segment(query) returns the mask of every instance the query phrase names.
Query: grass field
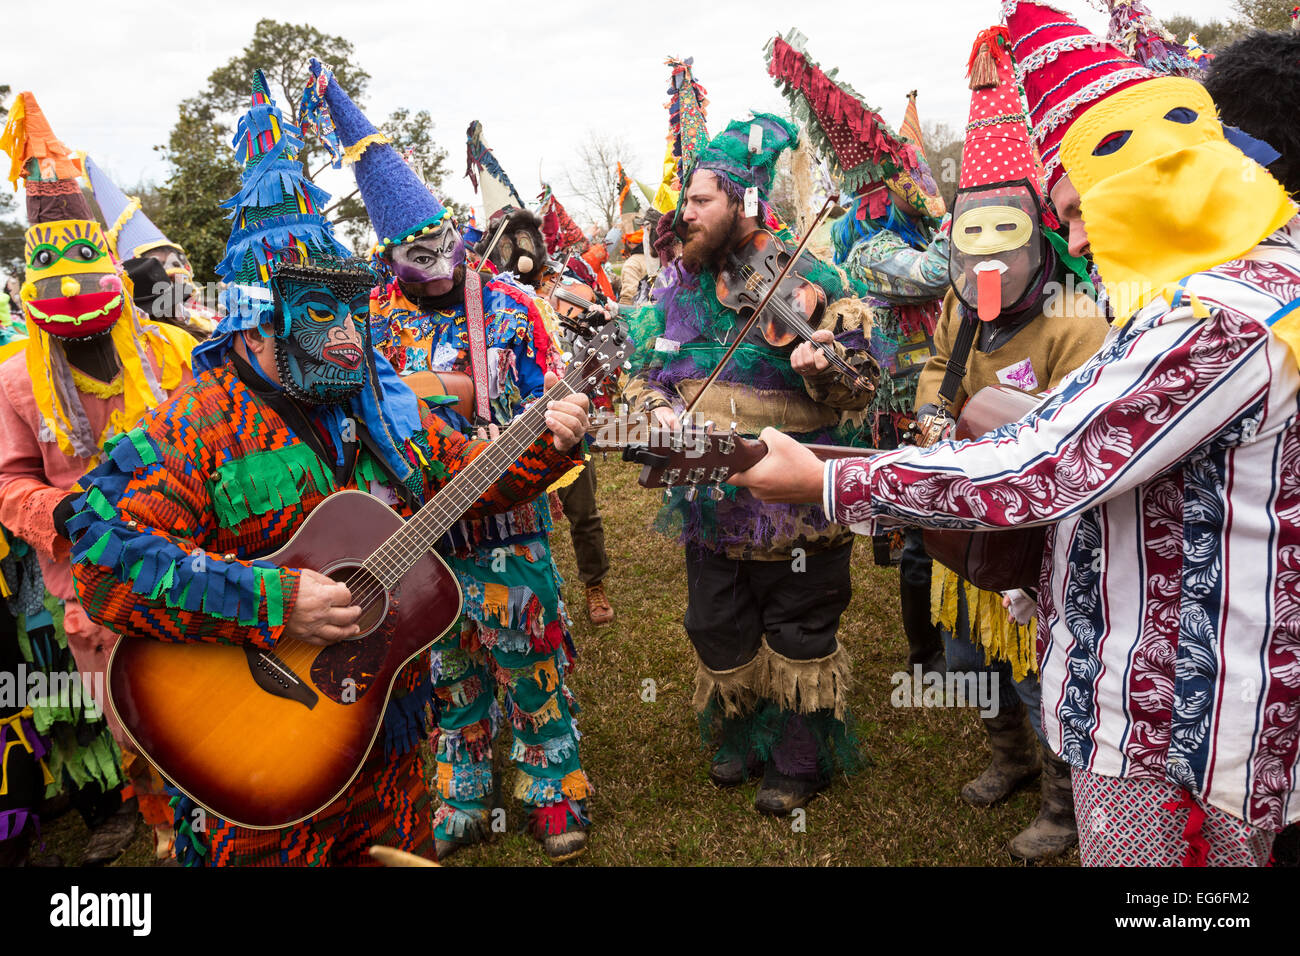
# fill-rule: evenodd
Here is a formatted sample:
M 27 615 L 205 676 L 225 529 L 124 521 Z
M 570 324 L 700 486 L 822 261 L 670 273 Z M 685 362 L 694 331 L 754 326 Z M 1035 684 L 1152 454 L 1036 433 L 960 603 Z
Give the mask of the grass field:
M 589 626 L 565 525 L 560 523 L 554 549 L 564 575 L 580 660 L 569 681 L 583 709 L 579 717 L 584 765 L 597 791 L 590 804 L 594 822 L 588 854 L 576 865 L 619 866 L 690 865 L 1012 865 L 1004 844 L 1035 817 L 1038 803 L 1037 786 L 1020 792 L 1003 805 L 985 810 L 970 809 L 959 798 L 960 785 L 980 772 L 987 760 L 986 739 L 975 711 L 892 707 L 890 675 L 906 668 L 907 649 L 899 618 L 896 569 L 874 567 L 868 541 L 860 539 L 854 557 L 854 598 L 841 623 L 840 637 L 853 655 L 855 684 L 851 699 L 868 765 L 855 776 L 841 779 L 809 805 L 801 831 L 792 820 L 760 816 L 752 807 L 755 784 L 724 792 L 711 785 L 690 702 L 695 660 L 682 627 L 686 594 L 681 547 L 648 530 L 660 498 L 636 485 L 637 468 L 613 459 L 597 462 L 600 500 L 612 570 L 606 583 L 618 617 L 613 625 L 599 629 Z M 539 865 L 544 859 L 538 844 L 516 830 L 523 817 L 517 804 L 509 807 L 510 831 L 487 845 L 459 853 L 449 865 Z M 72 813 L 47 828 L 47 848 L 75 862 L 86 837 L 80 820 Z M 118 865 L 146 865 L 153 861 L 144 833 Z M 643 701 L 644 681 L 654 680 L 655 701 Z M 1058 862 L 1077 866 L 1077 850 Z

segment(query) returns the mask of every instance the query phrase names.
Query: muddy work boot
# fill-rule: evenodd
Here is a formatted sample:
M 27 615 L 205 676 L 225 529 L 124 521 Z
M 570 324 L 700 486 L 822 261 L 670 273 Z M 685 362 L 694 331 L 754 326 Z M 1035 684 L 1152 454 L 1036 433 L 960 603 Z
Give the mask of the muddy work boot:
M 1032 824 L 1010 841 L 1009 849 L 1013 857 L 1023 862 L 1036 862 L 1052 859 L 1065 853 L 1078 842 L 1070 769 L 1066 763 L 1044 746 L 1042 750 L 1041 801 L 1039 814 Z
M 1018 704 L 1014 709 L 994 717 L 982 719 L 992 750 L 992 761 L 979 777 L 963 786 L 960 796 L 967 804 L 978 807 L 986 807 L 1005 799 L 1022 786 L 1034 779 L 1041 771 L 1038 741 L 1029 722 L 1027 711 L 1023 704 Z
M 116 811 L 103 822 L 90 829 L 90 838 L 80 865 L 85 867 L 106 866 L 121 857 L 133 841 L 139 816 L 138 800 L 134 796 L 121 804 Z
M 774 746 L 754 802 L 755 809 L 762 813 L 782 816 L 807 805 L 815 795 L 829 786 L 831 777 L 821 770 L 819 756 L 820 746 L 813 729 L 802 715 L 792 714 L 787 718 L 780 741 Z
M 594 625 L 600 626 L 609 624 L 613 622 L 615 615 L 604 589 L 603 582 L 586 587 L 587 614 L 590 622 Z
M 736 755 L 720 752 L 714 757 L 709 769 L 709 778 L 714 785 L 724 789 L 740 786 L 748 780 L 756 779 L 764 773 L 764 762 L 751 750 L 744 759 Z

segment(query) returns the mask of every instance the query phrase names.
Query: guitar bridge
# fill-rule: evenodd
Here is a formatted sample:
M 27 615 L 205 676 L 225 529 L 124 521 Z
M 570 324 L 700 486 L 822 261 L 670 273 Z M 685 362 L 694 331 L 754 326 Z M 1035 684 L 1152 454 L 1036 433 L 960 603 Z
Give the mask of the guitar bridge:
M 319 698 L 316 692 L 273 653 L 261 650 L 251 645 L 244 645 L 243 648 L 252 678 L 259 688 L 272 695 L 299 702 L 309 709 L 313 709 Z

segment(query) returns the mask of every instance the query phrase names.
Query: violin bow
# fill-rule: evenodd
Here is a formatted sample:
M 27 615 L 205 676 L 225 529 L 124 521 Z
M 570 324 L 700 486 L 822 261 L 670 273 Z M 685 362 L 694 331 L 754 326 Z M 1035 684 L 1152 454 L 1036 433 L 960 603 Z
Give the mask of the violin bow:
M 707 390 L 711 387 L 730 361 L 738 348 L 754 327 L 770 300 L 801 256 L 809 240 L 835 203 L 835 196 L 829 196 L 825 203 L 803 236 L 786 264 L 769 287 L 751 316 L 715 368 L 706 379 L 700 390 L 683 411 L 683 418 L 689 416 Z

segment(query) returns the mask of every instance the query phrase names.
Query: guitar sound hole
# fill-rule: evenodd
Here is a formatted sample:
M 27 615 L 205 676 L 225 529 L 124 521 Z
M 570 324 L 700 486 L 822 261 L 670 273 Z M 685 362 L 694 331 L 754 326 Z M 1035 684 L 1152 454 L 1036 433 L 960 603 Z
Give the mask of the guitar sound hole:
M 389 597 L 387 591 L 373 574 L 361 564 L 351 563 L 337 566 L 322 572 L 332 579 L 346 585 L 349 589 L 354 603 L 360 603 L 362 611 L 358 624 L 360 628 L 359 634 L 349 640 L 359 640 L 371 634 L 383 622 L 389 607 Z

